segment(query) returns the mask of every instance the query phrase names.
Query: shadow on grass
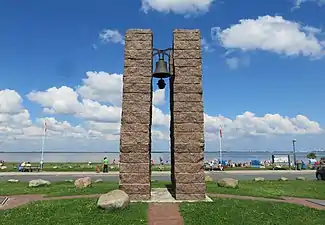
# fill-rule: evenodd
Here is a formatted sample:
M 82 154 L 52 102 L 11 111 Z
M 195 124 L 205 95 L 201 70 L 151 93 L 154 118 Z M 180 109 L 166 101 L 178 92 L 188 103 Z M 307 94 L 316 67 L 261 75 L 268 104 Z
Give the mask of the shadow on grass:
M 166 184 L 165 186 L 169 192 L 172 196 L 174 198 L 176 198 L 175 192 L 172 184 Z

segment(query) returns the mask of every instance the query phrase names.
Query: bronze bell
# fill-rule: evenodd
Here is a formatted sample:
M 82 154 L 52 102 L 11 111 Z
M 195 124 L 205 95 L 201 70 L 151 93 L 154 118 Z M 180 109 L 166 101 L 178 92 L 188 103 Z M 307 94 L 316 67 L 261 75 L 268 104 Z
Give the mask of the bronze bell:
M 155 71 L 152 75 L 153 77 L 158 78 L 167 78 L 171 76 L 168 70 L 167 66 L 167 62 L 162 58 L 161 57 L 157 63 L 156 61 L 156 66 Z

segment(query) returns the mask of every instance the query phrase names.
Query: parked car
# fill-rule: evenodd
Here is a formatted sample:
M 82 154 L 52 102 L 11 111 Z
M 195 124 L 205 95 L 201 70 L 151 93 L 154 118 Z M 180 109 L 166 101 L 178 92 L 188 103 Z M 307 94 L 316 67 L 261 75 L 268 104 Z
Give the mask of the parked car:
M 317 180 L 325 180 L 325 166 L 318 166 L 316 169 L 316 176 Z

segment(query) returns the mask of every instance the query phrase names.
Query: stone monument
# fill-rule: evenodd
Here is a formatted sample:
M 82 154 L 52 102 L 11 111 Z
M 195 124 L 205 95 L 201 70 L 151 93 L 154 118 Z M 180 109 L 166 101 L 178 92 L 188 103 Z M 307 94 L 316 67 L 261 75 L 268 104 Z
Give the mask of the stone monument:
M 176 200 L 204 200 L 206 191 L 204 169 L 204 118 L 202 92 L 202 68 L 200 30 L 182 30 L 178 29 L 173 31 L 173 44 L 169 59 L 170 85 L 170 113 L 171 117 L 170 126 L 171 173 L 172 191 Z M 153 35 L 151 30 L 133 29 L 127 31 L 125 37 L 123 89 L 123 98 L 120 137 L 120 188 L 130 195 L 131 200 L 149 200 L 151 196 L 151 135 L 152 113 L 152 98 L 153 88 L 152 84 L 153 64 Z

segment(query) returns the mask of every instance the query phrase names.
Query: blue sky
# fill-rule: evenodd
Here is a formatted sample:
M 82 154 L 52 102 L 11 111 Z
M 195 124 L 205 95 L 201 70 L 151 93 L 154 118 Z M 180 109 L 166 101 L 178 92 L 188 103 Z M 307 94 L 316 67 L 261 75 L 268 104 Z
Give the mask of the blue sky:
M 40 0 L 18 1 L 2 0 L 0 4 L 0 91 L 0 133 L 2 138 L 0 150 L 21 150 L 22 143 L 27 150 L 39 150 L 42 133 L 43 121 L 47 121 L 48 131 L 47 150 L 75 149 L 88 150 L 90 146 L 96 150 L 118 150 L 121 85 L 123 70 L 123 35 L 128 28 L 147 28 L 153 30 L 155 47 L 162 48 L 171 46 L 173 28 L 200 29 L 202 37 L 203 61 L 203 82 L 206 119 L 206 134 L 207 150 L 214 150 L 218 145 L 217 130 L 221 124 L 224 128 L 224 141 L 225 149 L 253 149 L 257 150 L 290 148 L 292 138 L 296 138 L 302 149 L 324 148 L 323 128 L 325 124 L 324 114 L 325 104 L 324 79 L 323 72 L 325 68 L 324 59 L 325 36 L 324 31 L 325 8 L 321 0 L 298 1 L 290 0 L 260 1 L 256 0 L 246 1 L 233 0 L 229 1 L 207 0 L 134 0 L 106 1 L 102 0 L 90 1 L 49 1 L 45 2 Z M 156 94 L 154 126 L 155 133 L 154 148 L 168 150 L 168 130 L 169 110 L 167 102 L 169 96 L 158 90 Z

